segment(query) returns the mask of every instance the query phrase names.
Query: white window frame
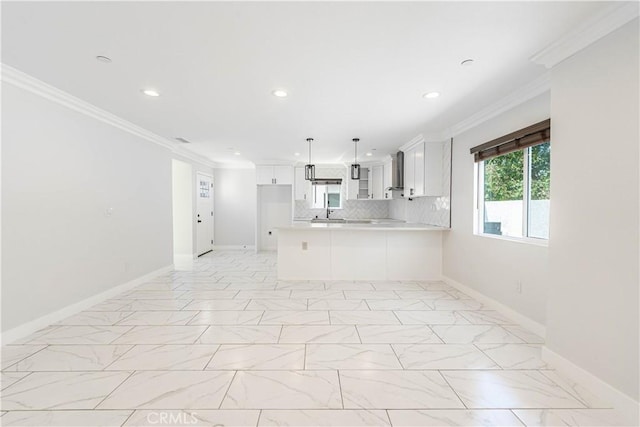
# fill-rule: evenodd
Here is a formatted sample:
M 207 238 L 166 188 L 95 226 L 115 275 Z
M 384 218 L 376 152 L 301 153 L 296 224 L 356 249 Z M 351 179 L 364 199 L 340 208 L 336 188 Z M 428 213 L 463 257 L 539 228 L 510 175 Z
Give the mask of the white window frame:
M 327 209 L 327 185 L 312 185 L 312 189 L 311 208 L 316 209 Z M 332 210 L 338 210 L 343 209 L 343 187 L 344 186 L 340 185 L 340 193 L 339 206 L 329 208 Z M 318 201 L 318 197 L 323 197 L 322 207 L 319 206 Z M 321 191 L 317 190 L 321 189 Z
M 478 236 L 496 239 L 542 246 L 548 246 L 548 239 L 528 236 L 530 224 L 529 217 L 529 206 L 531 190 L 530 185 L 531 161 L 531 146 L 523 149 L 524 153 L 523 170 L 523 225 L 522 223 L 523 237 L 518 237 L 492 234 L 488 233 L 484 233 L 484 165 L 485 160 L 474 163 L 474 185 L 475 189 L 474 194 L 474 220 L 473 233 Z

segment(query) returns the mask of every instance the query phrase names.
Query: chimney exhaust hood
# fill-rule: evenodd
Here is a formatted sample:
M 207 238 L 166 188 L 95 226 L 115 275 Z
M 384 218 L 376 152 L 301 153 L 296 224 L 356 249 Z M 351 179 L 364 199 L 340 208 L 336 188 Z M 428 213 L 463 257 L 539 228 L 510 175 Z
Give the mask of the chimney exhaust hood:
M 395 155 L 391 155 L 392 161 L 392 181 L 391 186 L 384 190 L 396 190 L 400 191 L 404 190 L 404 152 L 398 151 Z

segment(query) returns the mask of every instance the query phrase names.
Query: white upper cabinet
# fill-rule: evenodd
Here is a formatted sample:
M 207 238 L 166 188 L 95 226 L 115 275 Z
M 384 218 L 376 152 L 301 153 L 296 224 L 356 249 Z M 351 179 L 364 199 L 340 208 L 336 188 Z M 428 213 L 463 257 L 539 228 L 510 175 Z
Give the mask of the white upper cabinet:
M 294 172 L 292 166 L 280 165 L 258 165 L 256 168 L 256 181 L 257 185 L 293 185 L 293 176 Z
M 310 200 L 311 192 L 311 182 L 305 179 L 305 167 L 296 167 L 294 175 L 294 194 L 295 200 Z
M 351 179 L 351 171 L 350 166 L 347 168 L 347 172 L 346 179 L 347 183 L 346 187 L 347 189 L 346 200 L 358 200 L 359 188 L 360 180 L 355 180 Z M 361 176 L 363 172 L 361 169 Z
M 273 166 L 256 166 L 256 183 L 259 185 L 273 184 Z
M 440 142 L 435 143 L 425 143 L 425 188 L 424 195 L 429 196 L 441 196 L 447 193 L 446 192 L 443 187 L 444 143 Z
M 369 178 L 370 198 L 374 200 L 380 200 L 384 199 L 384 169 L 382 165 L 378 165 L 370 167 L 369 172 L 370 170 Z
M 274 166 L 274 174 L 275 184 L 280 185 L 294 185 L 294 170 L 292 166 Z
M 366 165 L 362 165 L 360 171 L 360 180 L 354 180 L 350 178 L 350 166 L 347 170 L 347 200 L 382 200 L 385 198 L 384 193 L 384 169 L 382 164 L 370 164 Z
M 412 146 L 404 151 L 404 197 L 415 197 L 424 195 L 425 183 L 425 161 L 424 163 L 425 145 L 423 141 Z
M 389 189 L 392 185 L 392 175 L 393 171 L 392 164 L 392 159 L 388 159 L 383 166 L 383 199 L 392 199 L 392 191 Z

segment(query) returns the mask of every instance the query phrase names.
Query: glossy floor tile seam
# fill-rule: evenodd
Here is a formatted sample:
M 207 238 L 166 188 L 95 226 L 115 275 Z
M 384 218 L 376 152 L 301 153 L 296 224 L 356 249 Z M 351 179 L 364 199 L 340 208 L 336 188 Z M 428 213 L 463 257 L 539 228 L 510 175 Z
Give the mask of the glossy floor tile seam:
M 398 315 L 395 310 L 392 310 L 392 312 L 398 321 L 399 323 L 404 325 L 406 323 L 402 322 L 402 321 Z
M 407 370 L 407 369 L 402 362 L 401 358 L 399 357 L 397 352 L 392 344 L 389 345 L 391 349 L 399 363 L 403 370 Z
M 95 410 L 107 399 L 120 387 L 130 378 L 136 373 L 136 371 L 132 371 L 124 380 L 113 389 L 99 402 L 94 406 L 93 410 Z
M 340 370 L 337 370 L 337 374 L 338 382 L 340 393 L 340 397 L 342 408 L 343 409 L 345 409 L 344 398 L 343 390 L 340 375 Z
M 222 408 L 222 406 L 227 397 L 228 393 L 232 386 L 238 373 L 237 369 L 234 373 L 232 378 L 231 379 L 231 380 L 226 388 L 225 392 L 220 402 L 218 409 Z
M 360 344 L 364 344 L 364 343 L 361 336 L 357 325 L 354 325 L 354 328 L 355 330 Z

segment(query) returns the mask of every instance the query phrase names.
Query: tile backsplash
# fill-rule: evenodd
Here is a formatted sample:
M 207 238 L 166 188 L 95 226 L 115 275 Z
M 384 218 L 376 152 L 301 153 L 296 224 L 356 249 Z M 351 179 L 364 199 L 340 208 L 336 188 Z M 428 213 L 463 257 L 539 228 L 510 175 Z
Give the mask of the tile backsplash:
M 390 201 L 389 212 L 391 218 L 404 220 L 408 222 L 422 223 L 446 227 L 450 227 L 450 196 L 441 196 L 439 197 L 418 197 L 414 198 L 410 201 L 405 199 L 395 199 Z
M 332 210 L 331 218 L 364 219 L 375 219 L 390 218 L 389 207 L 389 201 L 363 200 L 342 200 L 343 209 L 338 209 Z M 308 207 L 308 201 L 295 201 L 295 217 L 305 219 L 318 217 L 321 218 L 326 218 L 326 209 L 312 209 Z

